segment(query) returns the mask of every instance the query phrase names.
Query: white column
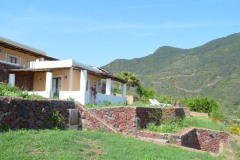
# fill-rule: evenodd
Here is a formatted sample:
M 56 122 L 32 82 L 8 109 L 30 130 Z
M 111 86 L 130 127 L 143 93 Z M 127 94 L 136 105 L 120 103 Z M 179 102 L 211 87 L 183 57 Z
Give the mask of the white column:
M 73 74 L 73 68 L 71 66 L 69 73 L 69 77 L 68 75 L 69 79 L 69 91 L 72 91 L 72 86 L 73 76 L 72 78 Z
M 87 80 L 87 71 L 85 70 L 81 70 L 80 79 L 80 93 L 81 91 L 80 103 L 83 105 L 87 104 L 86 103 L 86 94 Z
M 126 97 L 126 84 L 122 84 L 122 97 Z
M 87 83 L 87 71 L 85 70 L 81 70 L 80 84 L 80 91 L 85 92 L 86 91 Z
M 46 80 L 45 91 L 51 91 L 52 89 L 52 81 L 53 73 L 51 72 L 47 72 L 46 75 Z
M 15 86 L 15 74 L 9 74 L 9 84 L 13 86 Z
M 111 79 L 106 79 L 106 95 L 111 95 Z

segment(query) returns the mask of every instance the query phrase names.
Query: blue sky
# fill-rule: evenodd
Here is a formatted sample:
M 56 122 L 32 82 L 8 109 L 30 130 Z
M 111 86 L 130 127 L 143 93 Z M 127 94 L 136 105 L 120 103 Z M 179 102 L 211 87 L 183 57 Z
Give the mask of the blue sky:
M 239 10 L 240 0 L 139 0 L 53 0 L 24 0 L 20 1 L 12 0 L 2 0 L 0 12 L 0 36 L 19 42 L 44 51 L 50 56 L 62 59 L 74 59 L 82 63 L 97 66 L 102 66 L 116 59 L 129 59 L 146 56 L 153 53 L 157 48 L 165 45 L 182 48 L 193 48 L 204 44 L 211 40 L 229 35 L 230 34 L 240 32 L 240 14 Z

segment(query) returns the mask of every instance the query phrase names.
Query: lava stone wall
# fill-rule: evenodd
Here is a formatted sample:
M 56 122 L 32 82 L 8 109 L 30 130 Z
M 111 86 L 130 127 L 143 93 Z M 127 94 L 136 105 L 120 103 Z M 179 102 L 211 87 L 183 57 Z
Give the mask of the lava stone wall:
M 147 124 L 147 123 L 151 122 L 155 122 L 157 117 L 157 119 L 164 118 L 164 120 L 168 120 L 174 117 L 178 117 L 177 116 L 181 117 L 185 116 L 184 109 L 182 108 L 159 108 L 141 107 L 137 107 L 136 110 L 137 117 L 139 117 L 140 125 L 141 128 L 145 128 Z M 153 116 L 150 116 L 154 114 L 154 119 Z
M 181 136 L 182 143 L 181 145 L 205 151 L 208 151 L 218 153 L 220 149 L 220 144 L 222 143 L 226 145 L 230 144 L 229 143 L 229 134 L 225 132 L 212 130 L 197 128 L 194 129 Z
M 25 99 L 19 98 L 5 97 L 1 97 L 0 95 L 0 128 L 9 127 L 7 128 L 14 129 L 26 128 L 29 129 L 39 129 L 50 128 L 54 125 L 53 124 L 50 120 L 49 122 L 49 117 L 52 115 L 53 111 L 58 110 L 60 113 L 64 118 L 66 123 L 68 122 L 69 117 L 69 113 L 67 109 L 71 109 L 75 108 L 75 106 L 74 102 L 69 101 L 53 100 L 39 100 Z
M 100 108 L 88 109 L 88 111 L 85 115 L 80 117 L 83 119 L 83 128 L 99 129 L 98 127 L 102 128 L 101 125 L 103 126 L 110 125 L 108 126 L 117 132 L 130 133 L 132 133 L 133 132 L 135 127 L 136 127 L 136 123 L 135 119 L 136 115 L 136 109 L 132 107 L 116 107 L 112 108 Z M 95 119 L 97 118 L 99 122 L 97 123 L 93 123 L 97 120 L 93 121 L 92 122 L 93 117 L 97 117 Z M 103 122 L 102 124 L 100 123 Z
M 136 117 L 140 118 L 139 119 L 139 126 L 142 128 L 146 127 L 147 122 L 153 122 L 156 120 L 148 116 L 152 113 L 154 113 L 158 112 L 162 114 L 158 114 L 160 119 L 162 115 L 166 117 L 171 118 L 177 116 L 184 116 L 184 113 L 182 108 L 163 108 L 131 107 L 110 107 L 108 108 L 97 108 L 87 109 L 86 111 L 82 111 L 81 115 L 82 123 L 83 128 L 98 129 L 108 126 L 108 128 L 111 128 L 117 132 L 121 132 L 130 134 L 134 134 L 136 129 Z M 94 122 L 93 120 L 94 117 Z
M 201 150 L 215 152 L 219 152 L 220 147 L 220 143 L 227 144 L 229 143 L 229 134 L 225 132 L 221 132 L 212 130 L 209 130 L 197 128 L 196 131 L 196 133 L 199 145 Z
M 190 130 L 182 135 L 181 138 L 181 145 L 184 146 L 196 149 L 201 150 L 201 149 L 198 139 L 196 132 L 196 131 L 195 127 L 194 129 Z

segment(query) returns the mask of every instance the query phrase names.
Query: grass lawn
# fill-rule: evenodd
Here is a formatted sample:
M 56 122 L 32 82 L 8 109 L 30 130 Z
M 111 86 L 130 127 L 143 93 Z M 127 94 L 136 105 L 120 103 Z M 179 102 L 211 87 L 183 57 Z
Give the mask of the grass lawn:
M 189 126 L 204 128 L 215 130 L 220 130 L 220 131 L 224 130 L 224 124 L 223 124 L 219 122 L 215 122 L 208 118 L 202 117 L 192 117 L 186 116 L 186 117 L 182 119 L 180 118 L 176 118 L 169 121 L 164 122 L 160 125 L 156 125 L 153 123 L 149 123 L 147 127 L 147 130 L 158 132 L 171 133 L 175 133 L 186 127 L 191 127 Z
M 159 159 L 164 160 L 192 160 L 223 159 L 223 157 L 213 157 L 207 153 L 195 152 L 186 150 L 179 147 L 171 146 L 159 145 L 124 136 L 116 134 L 97 131 L 93 131 L 57 130 L 17 130 L 19 131 L 0 132 L 0 160 L 29 159 L 42 159 L 46 160 L 51 159 L 61 160 L 74 159 L 78 160 L 85 159 L 95 159 L 112 160 L 116 159 L 131 160 L 155 160 Z

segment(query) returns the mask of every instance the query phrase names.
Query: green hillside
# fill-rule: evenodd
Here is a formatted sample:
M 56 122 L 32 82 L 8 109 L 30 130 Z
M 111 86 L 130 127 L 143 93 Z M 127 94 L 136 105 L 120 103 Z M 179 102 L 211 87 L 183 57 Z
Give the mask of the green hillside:
M 231 114 L 240 115 L 240 32 L 229 36 L 211 41 L 208 43 L 196 48 L 188 49 L 183 49 L 165 46 L 159 48 L 152 54 L 145 57 L 128 60 L 120 59 L 116 60 L 105 66 L 103 68 L 113 73 L 117 73 L 123 71 L 135 72 L 144 85 L 153 87 L 158 90 L 158 94 L 165 95 L 174 95 L 178 97 L 203 95 L 209 96 L 217 99 L 226 109 Z

